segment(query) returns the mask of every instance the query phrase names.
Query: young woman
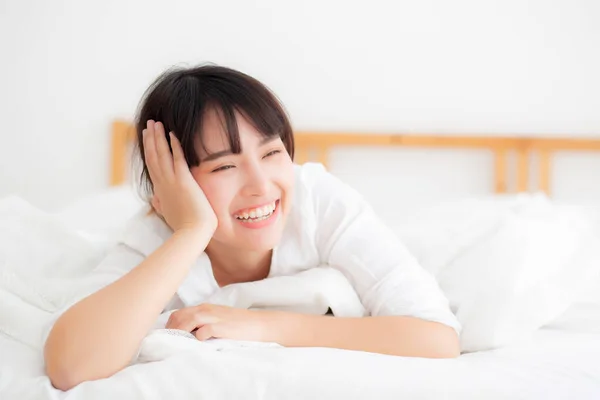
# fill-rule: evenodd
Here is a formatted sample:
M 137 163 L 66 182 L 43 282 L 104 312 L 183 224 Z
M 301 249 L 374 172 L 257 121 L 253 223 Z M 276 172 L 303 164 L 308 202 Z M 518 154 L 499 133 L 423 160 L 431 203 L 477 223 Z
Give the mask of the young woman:
M 141 342 L 163 310 L 175 310 L 166 327 L 193 332 L 199 340 L 218 338 L 273 342 L 288 346 L 320 346 L 416 357 L 446 358 L 459 356 L 458 324 L 433 277 L 424 271 L 358 193 L 315 164 L 293 165 L 294 137 L 286 113 L 274 95 L 258 81 L 238 71 L 218 66 L 204 66 L 173 70 L 161 75 L 145 94 L 137 120 L 137 139 L 143 166 L 142 179 L 151 206 L 132 220 L 122 241 L 95 271 L 107 277 L 104 286 L 65 311 L 54 325 L 46 341 L 45 356 L 48 375 L 55 387 L 66 390 L 84 381 L 108 377 L 130 364 Z M 348 278 L 371 316 L 362 318 L 327 317 L 276 311 L 257 311 L 205 304 L 204 300 L 224 285 L 295 273 L 324 264 L 337 268 Z

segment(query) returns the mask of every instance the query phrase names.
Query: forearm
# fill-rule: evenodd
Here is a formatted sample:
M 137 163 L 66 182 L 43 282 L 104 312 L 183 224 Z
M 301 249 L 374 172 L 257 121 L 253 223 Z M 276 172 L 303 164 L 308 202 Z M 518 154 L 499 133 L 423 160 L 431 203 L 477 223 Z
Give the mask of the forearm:
M 207 244 L 210 236 L 194 233 L 180 234 L 176 233 L 138 266 L 118 280 L 79 302 L 64 313 L 55 324 L 46 342 L 45 355 L 47 372 L 54 385 L 65 390 L 85 380 L 92 380 L 107 377 L 128 365 L 137 350 L 141 341 L 189 271 L 190 267 Z
M 328 347 L 410 357 L 441 358 L 450 358 L 457 357 L 460 353 L 458 336 L 452 328 L 442 324 L 409 317 L 395 316 L 355 318 L 347 318 L 320 316 L 286 313 L 276 313 L 274 317 L 277 342 L 287 347 Z

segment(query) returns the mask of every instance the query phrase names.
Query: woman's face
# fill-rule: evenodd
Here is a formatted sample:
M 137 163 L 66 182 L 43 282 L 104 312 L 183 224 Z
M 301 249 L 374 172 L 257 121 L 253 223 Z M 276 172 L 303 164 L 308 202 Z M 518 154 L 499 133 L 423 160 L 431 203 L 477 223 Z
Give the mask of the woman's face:
M 208 111 L 203 120 L 204 144 L 206 151 L 198 144 L 196 148 L 200 158 L 200 166 L 190 168 L 193 176 L 206 195 L 218 218 L 218 227 L 212 239 L 223 246 L 255 251 L 269 250 L 275 247 L 280 239 L 291 207 L 294 182 L 293 163 L 281 139 L 277 136 L 265 139 L 241 114 L 236 113 L 242 153 L 238 154 L 231 153 L 222 122 L 215 111 Z

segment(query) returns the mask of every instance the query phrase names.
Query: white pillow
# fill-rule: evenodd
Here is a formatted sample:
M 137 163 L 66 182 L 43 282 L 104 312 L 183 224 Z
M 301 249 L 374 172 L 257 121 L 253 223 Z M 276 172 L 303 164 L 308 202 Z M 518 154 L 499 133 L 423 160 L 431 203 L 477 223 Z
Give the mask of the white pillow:
M 498 202 L 470 200 L 437 207 L 428 216 L 437 215 L 438 223 L 425 217 L 421 226 L 417 220 L 397 231 L 401 238 L 426 269 L 434 273 L 462 326 L 461 347 L 466 352 L 497 348 L 530 333 L 560 316 L 573 302 L 600 268 L 600 233 L 583 209 L 575 207 L 557 206 L 543 196 L 523 195 Z M 448 215 L 440 214 L 443 209 Z
M 55 216 L 38 209 L 19 197 L 12 196 L 0 199 L 0 332 L 9 336 L 38 350 L 42 348 L 45 332 L 54 319 L 54 313 L 63 308 L 74 299 L 79 299 L 90 293 L 90 288 L 97 288 L 98 277 L 94 274 L 89 274 L 105 256 L 105 248 L 87 240 L 65 224 Z
M 145 203 L 140 198 L 132 187 L 125 185 L 108 189 L 104 191 L 78 199 L 61 210 L 57 215 L 63 222 L 92 241 L 109 245 L 117 241 L 128 220 L 136 214 Z
M 588 284 L 577 297 L 576 301 L 562 314 L 557 318 L 543 327 L 552 329 L 556 329 L 572 331 L 584 333 L 600 334 L 600 269 L 599 267 L 595 278 L 590 279 Z M 597 210 L 593 219 L 600 230 L 600 211 Z
M 572 305 L 562 314 L 557 318 L 543 327 L 546 328 L 582 333 L 600 335 L 600 303 L 587 303 L 579 302 Z
M 104 255 L 105 249 L 87 240 L 54 215 L 45 212 L 33 206 L 26 201 L 16 196 L 11 196 L 0 199 L 0 271 L 10 270 L 21 275 L 41 280 L 51 278 L 73 277 L 87 273 L 97 264 Z
M 514 196 L 493 196 L 482 198 L 461 199 L 442 203 L 419 210 L 408 218 L 398 219 L 391 216 L 384 217 L 392 229 L 425 269 L 434 274 L 447 265 L 458 256 L 473 246 L 479 241 L 495 232 L 506 217 L 511 213 L 514 208 L 531 201 L 532 197 L 528 195 L 518 195 Z

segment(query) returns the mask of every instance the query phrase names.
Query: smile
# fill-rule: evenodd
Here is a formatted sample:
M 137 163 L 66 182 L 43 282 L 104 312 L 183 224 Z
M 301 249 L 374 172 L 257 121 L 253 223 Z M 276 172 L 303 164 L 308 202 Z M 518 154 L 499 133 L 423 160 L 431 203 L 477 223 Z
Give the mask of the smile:
M 237 219 L 249 223 L 254 223 L 259 222 L 265 220 L 269 218 L 274 214 L 280 200 L 277 200 L 264 206 L 245 210 L 233 216 Z

